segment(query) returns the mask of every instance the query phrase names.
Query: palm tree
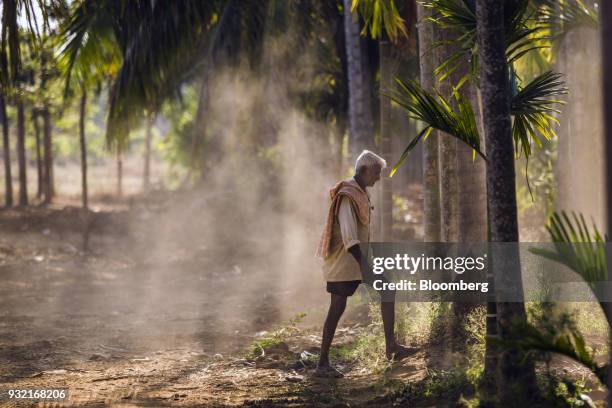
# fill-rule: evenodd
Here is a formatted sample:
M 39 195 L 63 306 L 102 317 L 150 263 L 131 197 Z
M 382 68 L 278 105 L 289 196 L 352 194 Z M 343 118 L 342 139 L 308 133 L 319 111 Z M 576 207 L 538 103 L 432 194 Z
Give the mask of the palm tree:
M 423 153 L 423 201 L 424 223 L 424 242 L 441 242 L 440 186 L 439 163 L 439 138 L 436 132 L 424 142 Z M 433 25 L 428 21 L 432 14 L 432 8 L 426 7 L 419 3 L 417 7 L 418 19 L 420 78 L 420 84 L 425 91 L 432 92 L 434 87 L 434 67 L 438 65 L 434 58 L 436 54 L 432 49 L 435 41 Z
M 359 18 L 358 14 L 352 11 L 352 0 L 344 0 L 344 21 L 348 74 L 349 104 L 349 150 L 354 159 L 361 149 L 372 147 L 373 136 L 374 132 L 370 98 L 370 89 L 366 87 L 365 73 L 363 69 L 365 56 L 364 51 L 361 46 Z
M 51 128 L 51 113 L 48 105 L 45 105 L 42 110 L 41 114 L 43 118 L 43 141 L 44 161 L 43 159 L 44 167 L 44 180 L 45 191 L 43 203 L 50 204 L 55 194 L 54 188 L 53 171 L 53 148 Z
M 150 111 L 146 121 L 145 140 L 144 165 L 143 189 L 146 194 L 150 188 L 150 166 L 151 152 L 152 132 L 152 128 L 155 121 L 156 115 L 154 111 Z
M 380 150 L 383 157 L 390 161 L 392 150 L 391 123 L 391 100 L 384 95 L 390 92 L 393 86 L 393 79 L 396 75 L 399 68 L 396 51 L 393 45 L 401 38 L 405 40 L 408 36 L 404 21 L 395 5 L 395 1 L 367 0 L 354 1 L 352 11 L 358 8 L 361 15 L 365 20 L 365 27 L 369 28 L 373 39 L 378 39 L 379 57 L 380 100 L 379 104 Z M 384 177 L 381 181 L 381 225 L 380 241 L 392 241 L 393 215 L 392 195 L 393 191 L 391 178 Z
M 87 91 L 84 86 L 81 93 L 80 107 L 79 128 L 79 139 L 81 158 L 81 168 L 82 200 L 82 205 L 83 209 L 88 209 L 88 194 L 87 171 L 87 148 L 85 130 L 85 124 L 87 100 Z
M 3 4 L 2 39 L 2 56 L 6 57 L 8 53 L 9 64 L 7 65 L 3 61 L 3 66 L 2 83 L 4 87 L 19 86 L 22 80 L 21 75 L 21 67 L 19 29 L 17 21 L 19 5 L 16 0 L 5 0 Z M 28 205 L 27 186 L 26 161 L 25 154 L 25 131 L 24 102 L 21 95 L 16 95 L 14 99 L 17 106 L 17 152 L 19 180 L 19 205 L 24 206 Z
M 40 127 L 38 119 L 38 112 L 36 108 L 33 108 L 32 111 L 31 118 L 34 128 L 36 147 L 37 178 L 37 192 L 36 197 L 40 199 L 43 195 L 43 168 L 42 153 L 41 151 L 42 147 L 40 133 Z
M 41 112 L 43 119 L 43 128 L 44 166 L 44 204 L 50 204 L 53 198 L 54 194 L 53 158 L 52 137 L 52 129 L 50 108 L 48 104 L 45 104 Z
M 9 125 L 5 101 L 4 95 L 0 93 L 0 118 L 2 121 L 3 147 L 3 156 L 5 175 L 5 206 L 10 208 L 13 204 L 13 197 L 12 180 L 11 167 L 10 148 L 9 129 Z
M 19 206 L 27 206 L 28 204 L 27 181 L 25 143 L 25 111 L 24 103 L 21 97 L 18 97 L 16 104 L 17 104 L 17 147 L 16 145 L 18 163 L 19 185 Z
M 557 148 L 558 156 L 555 168 L 558 190 L 556 202 L 557 209 L 571 208 L 595 219 L 598 224 L 604 223 L 605 214 L 605 202 L 603 186 L 603 155 L 592 153 L 603 151 L 603 119 L 598 108 L 601 104 L 601 89 L 598 82 L 591 79 L 601 77 L 600 54 L 597 9 L 590 7 L 588 1 L 568 0 L 561 2 L 546 1 L 542 9 L 542 20 L 550 26 L 555 38 L 553 53 L 556 69 L 564 73 L 566 82 L 572 90 L 567 99 L 567 106 L 560 118 L 559 135 Z M 567 171 L 567 163 L 575 159 L 583 164 L 578 168 Z M 587 174 L 591 182 L 587 183 L 581 182 Z
M 440 167 L 440 180 L 441 198 L 440 202 L 441 214 L 441 242 L 459 242 L 458 219 L 459 214 L 458 201 L 458 182 L 457 139 L 442 134 L 439 141 Z M 455 51 L 453 44 L 449 44 L 455 33 L 447 28 L 442 28 L 439 32 L 440 42 L 449 45 L 440 46 L 437 50 L 442 61 L 450 57 Z M 439 81 L 438 87 L 441 94 L 447 99 L 452 101 L 451 96 L 453 92 L 453 77 L 449 75 Z M 467 66 L 467 61 L 461 64 Z
M 515 185 L 514 152 L 508 81 L 508 68 L 506 56 L 506 41 L 504 27 L 504 4 L 496 0 L 477 0 L 477 25 L 480 68 L 480 81 L 483 105 L 483 121 L 488 158 L 486 166 L 487 198 L 492 242 L 519 242 Z M 516 350 L 508 350 L 501 354 L 499 362 L 500 376 L 500 402 L 505 405 L 516 405 L 521 399 L 528 403 L 534 395 L 535 375 L 533 364 L 528 361 L 522 367 L 519 362 Z M 497 306 L 499 336 L 503 340 L 511 335 L 513 321 L 527 321 L 523 303 L 499 302 Z M 518 286 L 521 282 L 519 253 L 517 249 L 515 256 L 510 256 L 502 262 L 491 258 L 489 267 L 499 268 L 503 265 L 503 270 L 494 269 Z

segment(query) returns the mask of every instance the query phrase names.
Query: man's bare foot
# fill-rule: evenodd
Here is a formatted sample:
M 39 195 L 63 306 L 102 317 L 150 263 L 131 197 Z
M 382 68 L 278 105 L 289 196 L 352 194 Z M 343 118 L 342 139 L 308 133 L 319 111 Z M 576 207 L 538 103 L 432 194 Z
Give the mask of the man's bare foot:
M 327 378 L 342 378 L 344 375 L 339 371 L 335 368 L 329 365 L 325 365 L 321 366 L 317 366 L 316 370 L 315 370 L 314 374 L 316 377 Z
M 399 361 L 410 356 L 419 350 L 415 347 L 407 347 L 401 344 L 397 344 L 391 348 L 388 348 L 386 352 L 386 356 L 389 361 Z

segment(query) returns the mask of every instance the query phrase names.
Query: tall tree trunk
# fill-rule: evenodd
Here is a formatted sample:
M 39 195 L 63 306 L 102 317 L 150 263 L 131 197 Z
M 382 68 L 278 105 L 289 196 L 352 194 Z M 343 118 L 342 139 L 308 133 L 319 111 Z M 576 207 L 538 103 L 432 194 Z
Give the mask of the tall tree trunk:
M 599 34 L 596 29 L 588 27 L 568 27 L 569 31 L 563 37 L 557 58 L 557 67 L 564 75 L 565 82 L 571 91 L 567 97 L 567 104 L 562 111 L 560 118 L 555 175 L 558 181 L 558 191 L 556 205 L 558 210 L 569 210 L 582 213 L 586 219 L 593 219 L 596 225 L 603 226 L 605 222 L 605 194 L 603 176 L 604 169 L 603 160 L 603 119 L 601 115 L 602 96 L 599 82 L 593 79 L 601 77 Z M 570 164 L 580 162 L 580 166 Z M 589 182 L 585 183 L 586 178 Z
M 32 111 L 32 121 L 34 126 L 36 143 L 36 152 L 37 174 L 37 193 L 36 197 L 40 199 L 43 195 L 43 188 L 44 184 L 43 175 L 43 164 L 41 148 L 40 128 L 38 120 L 38 113 L 35 107 Z
M 18 97 L 17 102 L 17 153 L 19 177 L 19 206 L 28 206 L 27 177 L 26 166 L 27 168 L 25 149 L 25 121 L 24 104 L 22 99 Z
M 423 202 L 424 224 L 424 242 L 441 242 L 440 182 L 439 167 L 439 141 L 438 132 L 433 132 L 424 143 L 423 150 Z M 433 71 L 436 63 L 431 47 L 434 42 L 434 34 L 433 25 L 426 20 L 431 16 L 431 8 L 425 8 L 419 2 L 417 6 L 418 24 L 420 75 L 421 86 L 428 91 L 432 91 L 434 83 Z
M 504 32 L 504 3 L 497 0 L 477 0 L 477 27 L 479 47 L 480 73 L 480 84 L 482 92 L 483 120 L 486 142 L 487 157 L 486 170 L 487 198 L 492 242 L 508 242 L 515 243 L 519 242 L 515 184 L 514 151 L 511 130 L 510 107 Z M 520 361 L 518 351 L 512 349 L 501 353 L 499 363 L 500 380 L 498 384 L 500 402 L 502 406 L 527 406 L 535 395 L 535 373 L 532 361 Z M 513 322 L 527 319 L 523 302 L 502 302 L 497 304 L 499 337 L 503 341 L 510 337 Z M 489 259 L 489 268 L 494 268 L 496 274 L 503 274 L 504 280 L 512 283 L 518 290 L 522 291 L 519 251 L 517 247 L 514 254 L 505 254 L 504 259 Z
M 83 87 L 80 104 L 79 134 L 81 159 L 81 173 L 82 195 L 82 205 L 83 209 L 88 209 L 88 191 L 87 168 L 87 149 L 85 128 L 87 101 L 87 90 Z
M 343 0 L 344 8 L 344 21 L 347 62 L 349 97 L 349 148 L 351 159 L 354 160 L 361 150 L 368 148 L 372 148 L 374 131 L 373 126 L 370 92 L 366 85 L 367 81 L 363 71 L 365 54 L 360 42 L 360 32 L 359 19 L 357 14 L 351 12 L 352 0 Z
M 2 121 L 3 149 L 3 155 L 5 175 L 5 203 L 6 207 L 11 207 L 13 204 L 13 191 L 11 165 L 10 150 L 9 128 L 9 124 L 4 95 L 0 93 L 0 118 Z
M 393 79 L 397 73 L 398 65 L 393 56 L 393 46 L 384 35 L 379 44 L 379 59 L 380 87 L 380 153 L 390 164 L 392 159 L 392 133 L 391 129 L 392 117 L 392 109 L 390 99 L 381 93 L 391 91 L 393 84 Z M 392 180 L 390 177 L 381 177 L 381 240 L 387 242 L 393 240 L 392 227 L 393 229 L 393 210 L 392 195 L 393 191 Z
M 461 242 L 469 242 L 480 243 L 488 241 L 488 218 L 486 184 L 486 163 L 478 157 L 473 162 L 472 157 L 472 150 L 462 143 L 458 145 L 459 185 L 459 232 Z M 486 330 L 484 376 L 483 389 L 489 395 L 494 395 L 496 384 L 495 380 L 498 366 L 498 349 L 495 342 L 489 340 L 497 338 L 497 306 L 495 302 L 486 302 Z M 475 113 L 476 123 L 481 140 L 481 151 L 486 152 L 486 144 L 484 138 L 482 107 L 479 89 L 470 83 L 466 90 Z M 494 293 L 494 279 L 493 270 L 488 270 L 487 275 L 490 291 Z
M 439 140 L 440 150 L 440 181 L 441 213 L 441 240 L 445 242 L 456 242 L 459 240 L 458 221 L 458 188 L 457 139 L 446 134 L 442 134 Z M 453 103 L 452 90 L 452 85 L 457 76 L 463 75 L 463 69 L 458 75 L 455 73 L 439 83 L 439 88 L 440 92 L 446 99 L 450 101 L 453 108 L 458 107 Z M 440 61 L 444 61 L 457 49 L 450 45 L 445 45 L 440 48 Z M 456 35 L 448 29 L 441 29 L 440 36 L 442 41 L 451 41 Z
M 117 197 L 121 197 L 123 193 L 122 187 L 123 169 L 122 151 L 118 146 L 117 149 L 116 155 L 117 177 L 117 181 L 116 179 L 117 185 Z
M 601 3 L 600 15 L 601 33 L 601 42 L 602 72 L 608 75 L 602 75 L 603 85 L 603 104 L 605 163 L 605 184 L 607 192 L 606 202 L 607 218 L 606 224 L 608 237 L 612 232 L 612 76 L 608 74 L 612 71 L 612 5 L 608 0 Z M 609 353 L 608 381 L 607 388 L 608 386 L 607 406 L 612 407 L 612 369 L 612 353 Z M 612 330 L 609 330 L 609 349 L 612 349 Z M 612 315 L 612 302 L 607 303 L 608 315 Z M 608 281 L 612 274 L 608 271 Z M 608 262 L 608 269 L 611 268 Z
M 150 169 L 151 151 L 152 133 L 152 129 L 155 119 L 155 113 L 150 111 L 147 120 L 145 138 L 144 166 L 143 187 L 144 192 L 148 194 L 150 187 Z
M 47 106 L 45 106 L 42 111 L 43 121 L 43 133 L 44 155 L 44 204 L 51 204 L 54 194 L 53 171 L 53 157 L 52 144 L 51 123 L 50 112 Z

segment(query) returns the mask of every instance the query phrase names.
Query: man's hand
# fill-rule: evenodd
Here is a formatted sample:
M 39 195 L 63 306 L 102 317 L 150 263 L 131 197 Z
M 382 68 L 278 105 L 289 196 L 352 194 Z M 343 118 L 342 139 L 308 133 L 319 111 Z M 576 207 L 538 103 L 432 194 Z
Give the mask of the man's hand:
M 361 248 L 360 250 L 360 245 L 356 244 L 356 245 L 351 246 L 348 250 L 358 263 L 360 266 L 362 274 L 362 278 L 363 276 L 364 280 L 367 275 L 368 277 L 368 265 L 366 259 L 362 255 Z

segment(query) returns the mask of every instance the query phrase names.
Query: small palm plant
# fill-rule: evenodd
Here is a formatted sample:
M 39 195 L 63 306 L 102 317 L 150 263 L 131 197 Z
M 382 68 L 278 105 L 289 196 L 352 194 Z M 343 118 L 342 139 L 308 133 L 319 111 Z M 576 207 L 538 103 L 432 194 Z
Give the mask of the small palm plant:
M 586 283 L 598 294 L 597 284 L 608 280 L 605 246 L 607 237 L 599 232 L 595 225 L 589 226 L 581 214 L 560 212 L 553 214 L 546 228 L 554 245 L 554 249 L 532 248 L 531 252 L 566 266 L 583 278 Z M 521 322 L 516 325 L 513 338 L 509 340 L 513 347 L 518 347 L 524 351 L 536 351 L 561 354 L 571 358 L 589 368 L 603 384 L 607 384 L 607 365 L 599 365 L 595 362 L 593 352 L 587 349 L 584 338 L 578 330 L 572 326 L 563 330 L 542 330 L 526 322 Z M 612 322 L 612 317 L 607 309 L 607 305 L 600 299 L 600 305 L 610 326 Z

